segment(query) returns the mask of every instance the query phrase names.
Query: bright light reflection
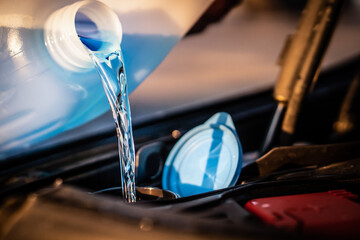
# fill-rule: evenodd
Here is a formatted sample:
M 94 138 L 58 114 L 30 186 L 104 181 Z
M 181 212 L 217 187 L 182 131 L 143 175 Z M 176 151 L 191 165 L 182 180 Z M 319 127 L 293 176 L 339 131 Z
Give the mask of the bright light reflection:
M 19 30 L 17 29 L 9 29 L 8 38 L 7 43 L 10 54 L 13 55 L 21 51 L 23 44 L 22 38 L 20 37 Z

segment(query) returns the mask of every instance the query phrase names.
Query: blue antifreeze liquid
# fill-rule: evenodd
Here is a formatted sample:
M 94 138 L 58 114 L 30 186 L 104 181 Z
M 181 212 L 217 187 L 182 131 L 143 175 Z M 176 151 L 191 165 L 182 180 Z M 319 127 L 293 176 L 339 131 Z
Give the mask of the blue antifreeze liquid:
M 79 37 L 82 42 L 89 50 L 93 51 L 97 51 L 101 48 L 103 44 L 102 41 L 90 38 L 84 36 L 80 36 L 79 34 Z
M 122 187 L 122 191 L 124 200 L 130 203 L 136 201 L 135 184 L 135 153 L 132 129 L 130 106 L 128 96 L 127 81 L 125 72 L 125 68 L 123 63 L 121 49 L 109 53 L 105 51 L 98 51 L 102 49 L 107 49 L 106 47 L 108 43 L 87 37 L 79 36 L 84 45 L 89 49 L 89 53 L 95 65 L 97 71 L 101 77 L 103 87 L 108 99 L 116 126 L 116 130 L 118 139 L 118 143 L 120 162 L 120 167 Z

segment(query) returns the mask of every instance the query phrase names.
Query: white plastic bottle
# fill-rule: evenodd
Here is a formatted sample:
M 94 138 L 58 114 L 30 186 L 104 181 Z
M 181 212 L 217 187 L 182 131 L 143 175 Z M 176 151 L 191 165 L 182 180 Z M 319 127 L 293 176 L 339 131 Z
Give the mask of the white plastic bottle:
M 123 0 L 119 1 L 103 0 L 107 4 L 95 1 L 83 1 L 77 2 L 73 0 L 56 1 L 40 0 L 25 1 L 19 0 L 0 0 L 0 160 L 29 149 L 35 144 L 57 134 L 80 125 L 94 118 L 107 111 L 109 107 L 98 76 L 84 47 L 77 36 L 75 25 L 75 17 L 78 12 L 85 14 L 100 28 L 114 33 L 116 37 L 113 41 L 121 42 L 128 78 L 129 92 L 133 91 L 162 60 L 180 38 L 208 5 L 210 0 L 193 1 L 189 0 L 170 4 L 165 0 L 150 1 L 140 0 Z M 122 27 L 117 18 L 121 19 Z M 150 19 L 155 19 L 152 24 Z

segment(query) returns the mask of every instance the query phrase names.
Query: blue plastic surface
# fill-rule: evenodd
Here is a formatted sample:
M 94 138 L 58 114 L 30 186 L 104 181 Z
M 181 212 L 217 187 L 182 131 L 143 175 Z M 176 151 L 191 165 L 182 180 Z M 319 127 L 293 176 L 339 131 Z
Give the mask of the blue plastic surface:
M 222 112 L 216 114 L 203 124 L 194 128 L 185 134 L 175 145 L 171 151 L 165 163 L 162 180 L 163 189 L 169 190 L 178 194 L 182 197 L 198 194 L 235 185 L 241 172 L 242 160 L 242 149 L 241 144 L 236 132 L 234 124 L 229 114 Z

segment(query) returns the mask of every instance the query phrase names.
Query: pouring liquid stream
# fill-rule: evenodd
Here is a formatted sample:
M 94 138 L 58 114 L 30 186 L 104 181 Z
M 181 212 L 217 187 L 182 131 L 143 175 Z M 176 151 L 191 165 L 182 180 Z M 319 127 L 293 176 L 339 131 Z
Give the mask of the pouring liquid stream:
M 103 87 L 110 105 L 110 106 L 115 123 L 118 140 L 118 144 L 120 163 L 120 168 L 123 199 L 127 202 L 132 203 L 136 201 L 135 182 L 135 150 L 132 130 L 130 106 L 128 97 L 127 82 L 124 64 L 122 58 L 122 54 L 120 48 L 112 52 L 98 51 L 105 47 L 105 50 L 108 43 L 85 37 L 79 35 L 80 39 L 89 50 L 89 54 L 94 64 L 97 71 L 101 77 Z

